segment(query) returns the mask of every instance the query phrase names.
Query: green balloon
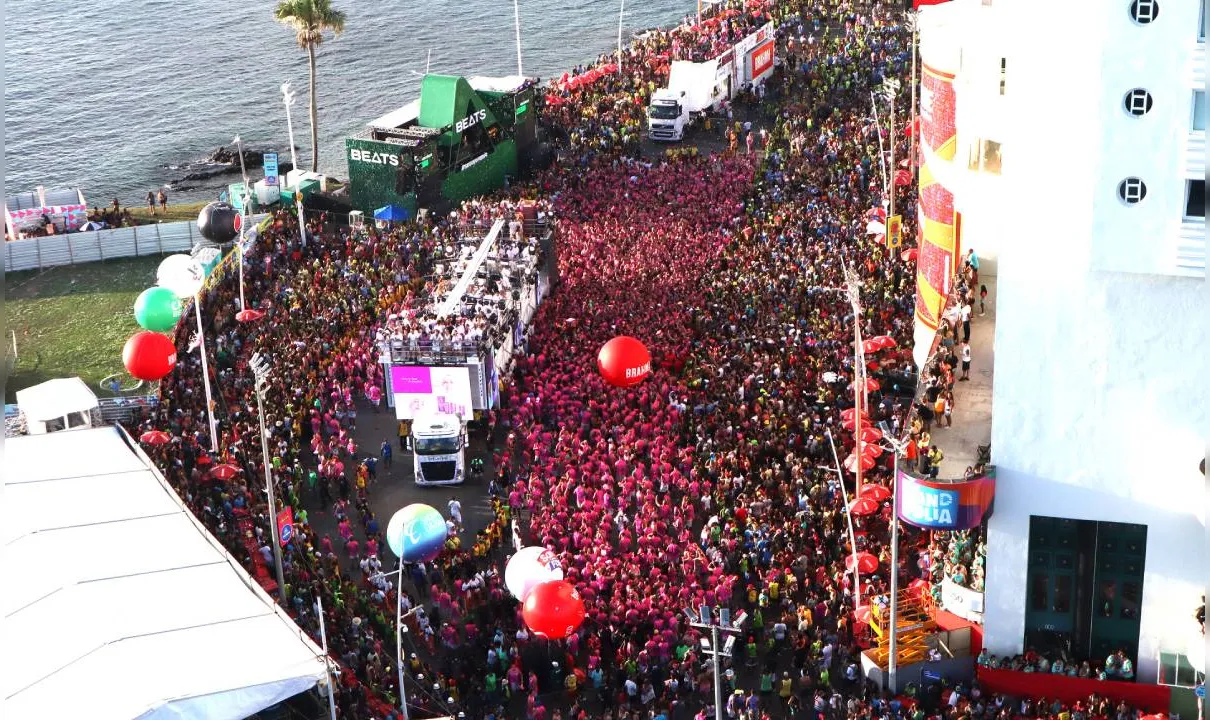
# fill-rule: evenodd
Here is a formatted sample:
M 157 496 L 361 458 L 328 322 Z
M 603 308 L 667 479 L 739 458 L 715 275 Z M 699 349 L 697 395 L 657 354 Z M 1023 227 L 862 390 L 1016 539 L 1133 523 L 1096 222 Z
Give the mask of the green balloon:
M 140 294 L 134 303 L 134 314 L 139 325 L 147 330 L 155 332 L 168 332 L 175 327 L 182 314 L 182 307 L 181 302 L 174 292 L 164 287 L 155 286 L 147 289 Z

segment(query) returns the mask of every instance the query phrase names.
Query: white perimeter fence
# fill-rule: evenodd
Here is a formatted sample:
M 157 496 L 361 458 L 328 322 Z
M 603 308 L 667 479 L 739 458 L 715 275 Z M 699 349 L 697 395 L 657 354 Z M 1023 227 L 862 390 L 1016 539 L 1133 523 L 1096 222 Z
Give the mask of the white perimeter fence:
M 4 250 L 5 272 L 41 269 L 58 266 L 81 264 L 118 258 L 190 251 L 200 234 L 192 220 L 130 227 L 71 233 L 67 234 L 7 241 Z

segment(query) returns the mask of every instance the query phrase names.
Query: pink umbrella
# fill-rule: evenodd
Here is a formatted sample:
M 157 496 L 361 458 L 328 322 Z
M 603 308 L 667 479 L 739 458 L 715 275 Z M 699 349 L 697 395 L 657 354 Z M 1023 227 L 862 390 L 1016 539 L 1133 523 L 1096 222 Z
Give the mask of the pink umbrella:
M 868 605 L 860 605 L 855 608 L 854 613 L 854 617 L 857 622 L 861 624 L 869 624 L 872 616 L 872 608 Z
M 919 252 L 918 248 L 913 247 L 905 250 L 901 253 L 901 259 L 907 262 L 915 262 L 918 258 Z
M 210 470 L 209 475 L 211 478 L 222 481 L 229 481 L 238 475 L 242 470 L 238 467 L 229 463 L 225 463 L 217 466 Z
M 860 552 L 855 555 L 857 567 L 860 573 L 869 574 L 877 570 L 879 565 L 878 559 L 872 554 L 867 552 Z M 854 560 L 854 555 L 848 555 L 845 562 L 846 568 L 851 572 L 853 568 Z
M 883 449 L 881 446 L 874 443 L 864 442 L 860 446 L 862 455 L 871 458 L 878 458 L 883 453 Z
M 256 309 L 248 308 L 237 313 L 236 316 L 237 321 L 244 323 L 253 322 L 261 319 L 265 316 L 265 312 Z

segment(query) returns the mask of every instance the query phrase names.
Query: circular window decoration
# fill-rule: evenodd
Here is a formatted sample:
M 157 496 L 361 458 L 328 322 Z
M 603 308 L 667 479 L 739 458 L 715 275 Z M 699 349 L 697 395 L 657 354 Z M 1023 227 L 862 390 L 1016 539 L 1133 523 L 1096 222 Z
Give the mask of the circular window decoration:
M 1153 96 L 1146 90 L 1142 88 L 1136 88 L 1126 93 L 1124 100 L 1124 106 L 1127 113 L 1136 117 L 1140 117 L 1150 112 L 1153 106 Z
M 1137 177 L 1128 177 L 1120 182 L 1118 188 L 1118 193 L 1121 200 L 1127 204 L 1133 205 L 1139 203 L 1145 199 L 1147 192 L 1147 188 L 1143 180 Z
M 1158 0 L 1132 0 L 1130 7 L 1130 13 L 1133 20 L 1139 24 L 1149 24 L 1158 18 L 1159 10 Z

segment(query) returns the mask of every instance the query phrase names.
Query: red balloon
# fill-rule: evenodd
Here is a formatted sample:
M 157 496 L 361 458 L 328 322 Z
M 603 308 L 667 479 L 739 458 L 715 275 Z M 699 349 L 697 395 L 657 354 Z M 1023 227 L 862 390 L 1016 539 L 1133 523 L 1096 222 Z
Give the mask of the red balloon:
M 522 615 L 528 627 L 537 634 L 552 639 L 563 639 L 575 632 L 585 618 L 585 610 L 583 600 L 573 585 L 565 580 L 552 580 L 541 583 L 532 589 L 526 597 L 522 609 Z
M 122 357 L 124 366 L 133 377 L 146 381 L 158 381 L 171 372 L 177 363 L 176 347 L 166 335 L 148 331 L 142 331 L 129 338 L 124 347 Z
M 644 344 L 635 338 L 627 336 L 618 336 L 606 343 L 598 353 L 598 367 L 603 378 L 610 384 L 616 387 L 630 387 L 640 383 L 651 373 L 651 356 Z

